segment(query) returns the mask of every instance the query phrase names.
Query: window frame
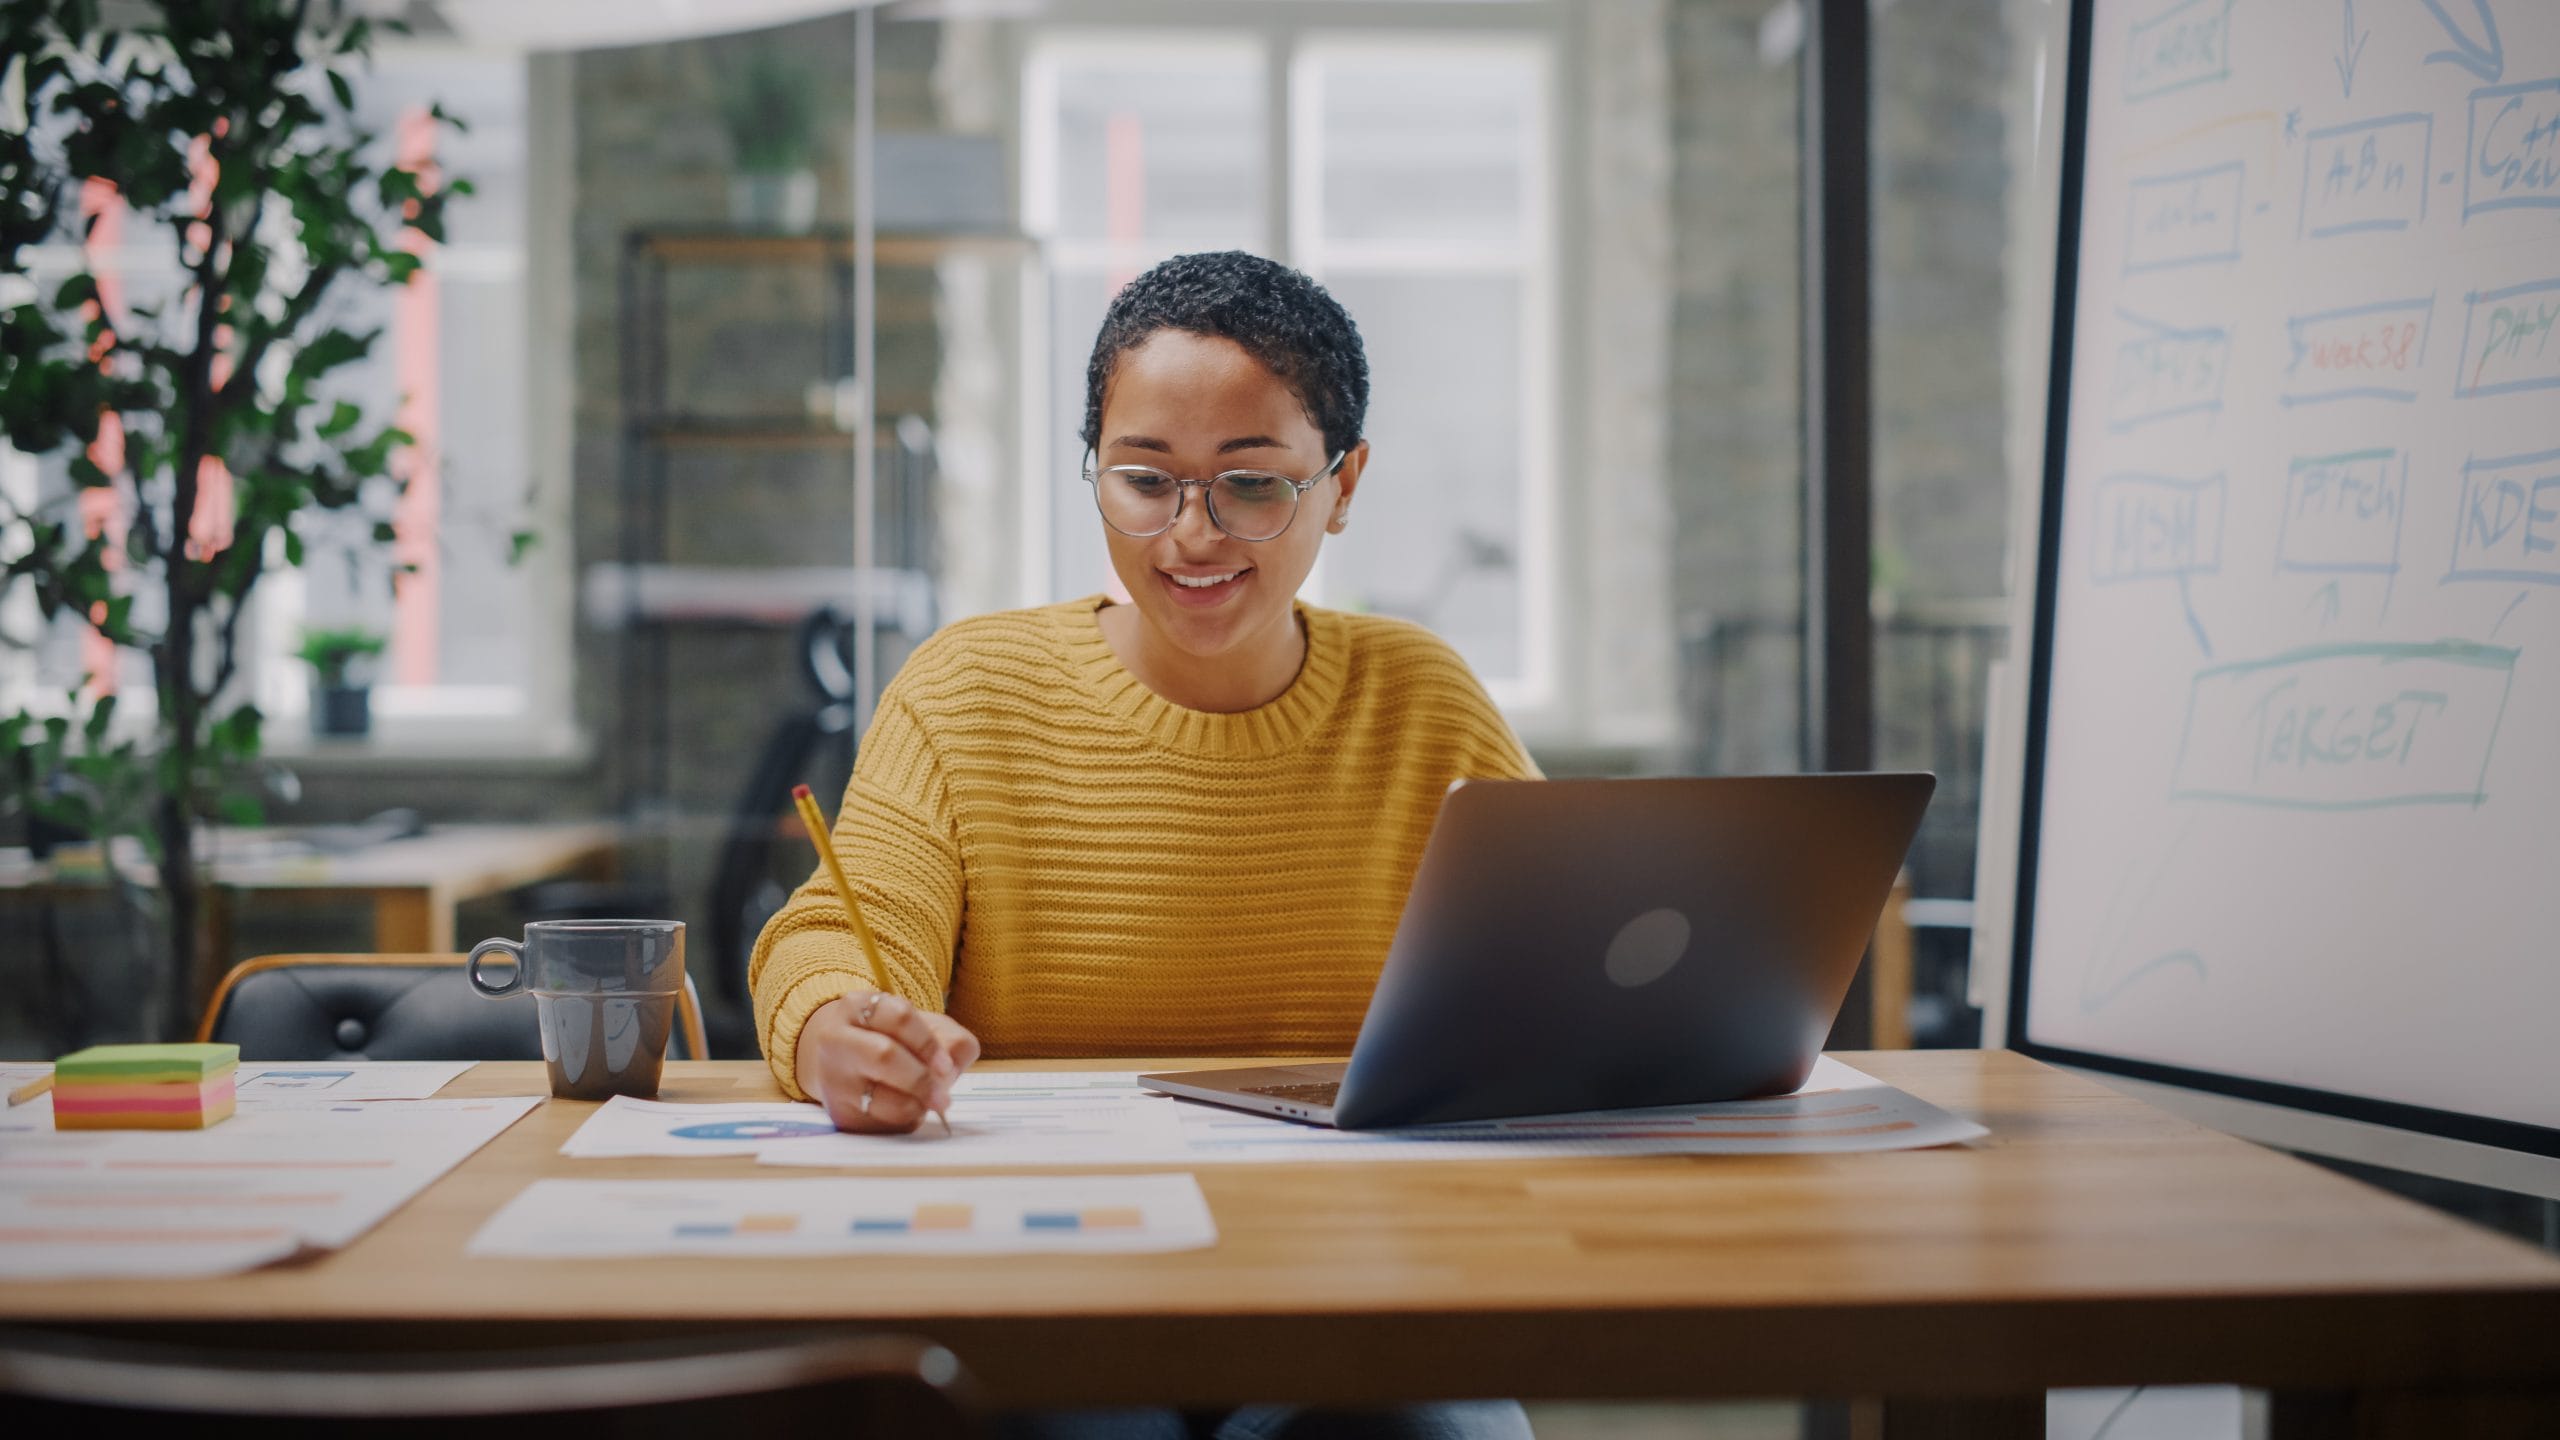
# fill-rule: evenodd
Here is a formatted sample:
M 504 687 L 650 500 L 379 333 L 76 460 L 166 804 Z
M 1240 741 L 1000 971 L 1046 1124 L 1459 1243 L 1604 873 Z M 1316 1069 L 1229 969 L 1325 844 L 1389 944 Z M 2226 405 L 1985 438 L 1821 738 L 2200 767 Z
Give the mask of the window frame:
M 1521 484 L 1521 670 L 1516 676 L 1484 677 L 1488 691 L 1526 740 L 1584 744 L 1594 723 L 1561 661 L 1558 638 L 1575 619 L 1573 576 L 1584 537 L 1561 503 L 1561 466 L 1574 421 L 1566 386 L 1581 370 L 1579 329 L 1565 323 L 1582 241 L 1578 208 L 1557 203 L 1564 188 L 1563 157 L 1576 153 L 1582 129 L 1578 92 L 1579 30 L 1570 0 L 1356 0 L 1245 10 L 1140 0 L 1081 0 L 1014 30 L 1015 113 L 1012 117 L 1024 228 L 1037 242 L 1022 274 L 1020 599 L 1028 605 L 1048 599 L 1059 480 L 1050 461 L 1060 427 L 1073 419 L 1051 414 L 1049 271 L 1055 260 L 1055 66 L 1061 56 L 1207 44 L 1258 46 L 1265 73 L 1265 233 L 1259 250 L 1291 265 L 1325 249 L 1309 227 L 1322 196 L 1313 146 L 1312 58 L 1463 46 L 1532 56 L 1537 68 L 1542 123 L 1529 169 L 1522 333 L 1524 414 Z M 1321 602 L 1324 566 L 1320 560 L 1307 591 Z
M 373 685 L 375 724 L 363 737 L 321 737 L 309 731 L 309 692 L 294 657 L 302 616 L 303 575 L 283 562 L 282 536 L 272 537 L 269 574 L 252 594 L 242 624 L 248 636 L 232 695 L 257 704 L 268 724 L 262 754 L 315 768 L 388 759 L 583 763 L 592 745 L 573 717 L 574 589 L 566 558 L 546 564 L 546 554 L 570 543 L 571 425 L 541 419 L 571 414 L 570 207 L 561 200 L 572 165 L 571 96 L 562 56 L 508 56 L 430 41 L 387 47 L 381 54 L 449 53 L 522 63 L 526 93 L 526 228 L 521 244 L 443 246 L 446 263 L 465 269 L 505 268 L 517 273 L 526 299 L 527 436 L 523 465 L 531 483 L 526 523 L 540 539 L 527 564 L 529 659 L 521 685 Z M 44 712 L 63 706 L 67 691 L 40 680 L 33 651 L 0 650 L 0 703 Z M 124 244 L 111 259 L 128 276 L 171 282 L 181 279 L 174 256 L 154 241 Z M 0 486 L 15 498 L 30 498 L 39 482 L 39 460 L 0 443 Z M 88 261 L 77 244 L 53 243 L 30 249 L 31 271 L 76 269 Z M 16 634 L 40 628 L 31 595 L 0 596 L 0 616 Z M 120 706 L 119 729 L 147 733 L 151 706 Z

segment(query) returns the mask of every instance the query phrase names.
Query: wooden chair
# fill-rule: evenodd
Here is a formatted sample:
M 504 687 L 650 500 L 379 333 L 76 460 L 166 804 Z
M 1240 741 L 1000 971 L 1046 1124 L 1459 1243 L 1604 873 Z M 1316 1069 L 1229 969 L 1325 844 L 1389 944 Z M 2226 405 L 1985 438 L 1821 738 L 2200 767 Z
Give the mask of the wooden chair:
M 197 1030 L 196 1039 L 241 1044 L 243 1060 L 294 1061 L 355 1057 L 391 1060 L 487 1060 L 543 1058 L 531 1003 L 516 997 L 493 1001 L 471 989 L 463 974 L 466 957 L 452 954 L 288 954 L 252 958 L 234 967 L 218 984 Z M 678 1002 L 677 1058 L 707 1058 L 707 1045 L 698 994 L 689 974 Z
M 0 1330 L 0 1413 L 12 1417 L 14 1434 L 71 1433 L 73 1425 L 113 1434 L 125 1424 L 167 1427 L 181 1434 L 288 1440 L 327 1436 L 468 1433 L 478 1440 L 571 1434 L 686 1438 L 723 1433 L 794 1433 L 956 1440 L 982 1433 L 970 1385 L 952 1353 L 930 1342 L 905 1336 L 807 1333 L 777 1339 L 620 1342 L 513 1353 L 429 1352 L 347 1355 L 218 1349 L 66 1334 Z

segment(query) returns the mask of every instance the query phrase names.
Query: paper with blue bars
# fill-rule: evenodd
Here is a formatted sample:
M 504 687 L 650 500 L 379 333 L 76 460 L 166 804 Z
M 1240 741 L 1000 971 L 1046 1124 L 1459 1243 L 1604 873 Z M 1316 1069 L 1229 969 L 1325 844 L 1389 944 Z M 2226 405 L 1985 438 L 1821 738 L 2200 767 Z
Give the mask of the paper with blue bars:
M 529 1185 L 486 1223 L 468 1246 L 473 1255 L 534 1260 L 685 1255 L 783 1258 L 868 1253 L 953 1255 L 1043 1252 L 1162 1252 L 1212 1247 L 1218 1236 L 1205 1199 L 1189 1173 L 1098 1176 L 605 1180 L 544 1179 Z

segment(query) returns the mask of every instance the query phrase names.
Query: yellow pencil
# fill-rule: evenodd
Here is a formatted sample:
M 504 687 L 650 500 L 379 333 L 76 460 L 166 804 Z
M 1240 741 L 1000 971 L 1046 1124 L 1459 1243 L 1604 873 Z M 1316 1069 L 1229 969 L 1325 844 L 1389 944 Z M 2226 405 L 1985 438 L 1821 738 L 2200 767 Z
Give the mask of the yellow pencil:
M 14 1089 L 8 1096 L 7 1103 L 13 1107 L 33 1100 L 49 1091 L 53 1086 L 53 1076 L 48 1074 Z
M 803 784 L 795 786 L 792 793 L 795 804 L 850 919 L 869 968 L 874 989 L 887 994 L 890 990 L 885 964 L 858 901 L 833 847 L 828 829 L 810 787 Z M 947 1134 L 952 1132 L 946 1113 L 935 1110 Z

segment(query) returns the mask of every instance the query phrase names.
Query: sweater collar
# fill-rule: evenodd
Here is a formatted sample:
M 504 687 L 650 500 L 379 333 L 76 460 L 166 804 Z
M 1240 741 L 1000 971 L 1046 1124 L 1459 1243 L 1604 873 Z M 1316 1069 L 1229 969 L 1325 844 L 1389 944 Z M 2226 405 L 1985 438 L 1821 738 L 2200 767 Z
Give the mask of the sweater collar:
M 1199 712 L 1173 704 L 1146 687 L 1121 662 L 1102 633 L 1097 616 L 1109 598 L 1098 594 L 1054 607 L 1063 658 L 1097 704 L 1166 749 L 1209 757 L 1263 757 L 1281 753 L 1298 744 L 1334 709 L 1345 687 L 1348 648 L 1342 619 L 1336 612 L 1292 602 L 1308 643 L 1300 671 L 1280 696 L 1255 709 L 1232 713 Z

